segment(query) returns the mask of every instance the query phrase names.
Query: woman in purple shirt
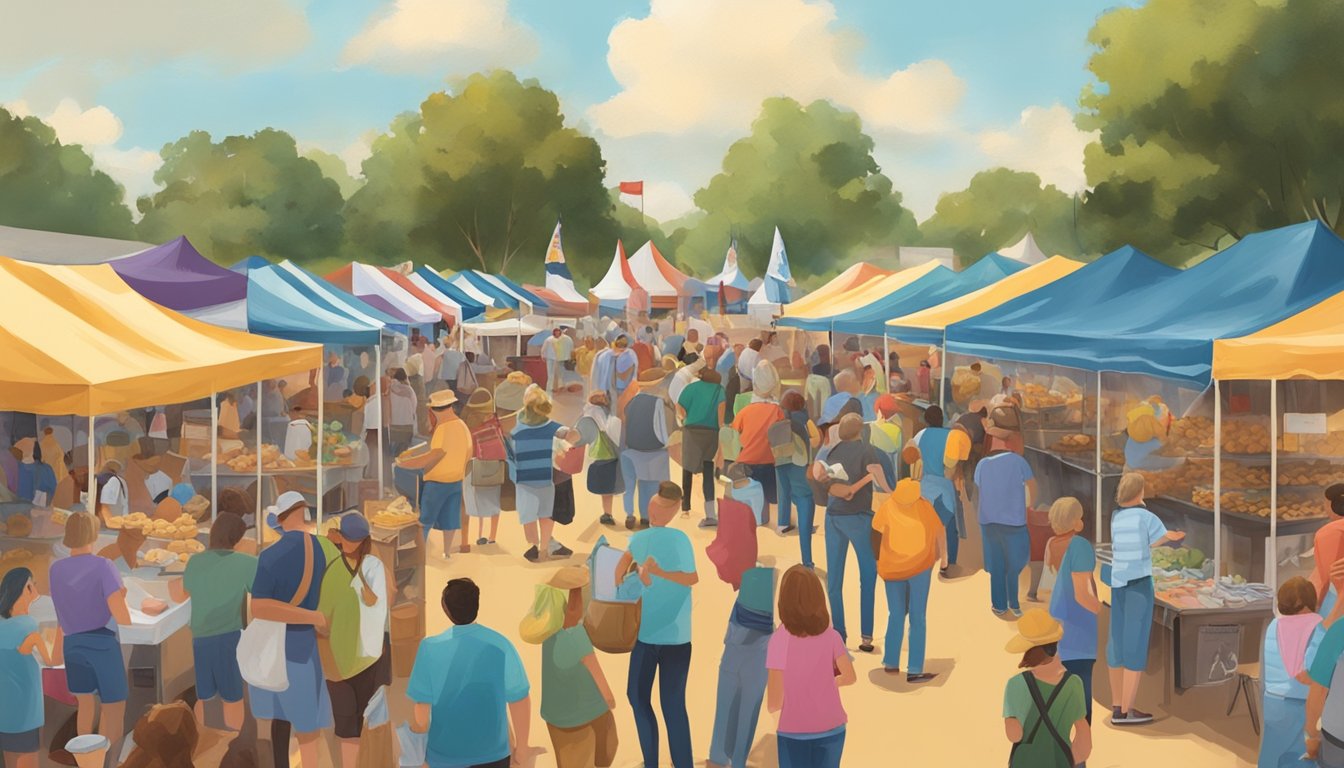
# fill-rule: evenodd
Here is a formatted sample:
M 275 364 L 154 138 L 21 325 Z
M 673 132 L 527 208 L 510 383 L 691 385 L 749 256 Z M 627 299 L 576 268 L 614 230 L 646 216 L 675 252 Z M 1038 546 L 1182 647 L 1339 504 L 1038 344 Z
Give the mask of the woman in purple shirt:
M 68 688 L 78 702 L 77 729 L 79 735 L 93 734 L 97 700 L 101 701 L 102 709 L 97 732 L 115 744 L 123 735 L 125 702 L 128 694 L 127 676 L 116 626 L 131 624 L 125 589 L 119 573 L 111 561 L 92 553 L 98 534 L 98 521 L 91 513 L 76 513 L 66 521 L 63 543 L 70 551 L 69 557 L 54 561 L 50 567 L 49 578 L 52 599 L 61 631 L 65 636 L 64 649 Z

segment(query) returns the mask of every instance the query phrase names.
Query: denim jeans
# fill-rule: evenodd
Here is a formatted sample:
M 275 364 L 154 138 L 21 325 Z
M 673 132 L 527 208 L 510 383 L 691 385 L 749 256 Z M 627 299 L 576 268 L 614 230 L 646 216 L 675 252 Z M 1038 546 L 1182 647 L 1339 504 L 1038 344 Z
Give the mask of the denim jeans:
M 840 768 L 846 734 L 843 729 L 840 732 L 820 738 L 797 738 L 784 734 L 778 734 L 777 739 L 779 768 Z
M 810 535 L 809 531 L 814 510 L 814 502 L 811 488 L 806 478 L 806 467 L 798 466 L 793 463 L 776 467 L 778 490 L 779 516 L 778 521 L 779 525 L 786 526 L 792 523 L 792 509 L 796 507 L 798 514 L 798 526 L 805 529 L 802 535 Z M 804 556 L 804 564 L 808 564 L 810 557 Z M 807 545 L 810 556 L 810 540 Z
M 718 765 L 734 768 L 746 768 L 748 755 L 753 745 L 767 682 L 766 655 L 770 634 L 750 629 L 730 622 L 719 670 L 716 706 L 710 749 L 710 761 Z
M 637 516 L 647 520 L 648 505 L 656 493 L 659 485 L 659 481 L 636 480 L 636 471 L 633 464 L 622 452 L 621 465 L 621 472 L 625 480 L 624 499 L 624 506 L 627 518 Z M 635 508 L 636 493 L 638 492 L 639 508 Z
M 652 691 L 655 675 L 659 678 L 660 702 L 668 734 L 669 748 L 674 768 L 691 768 L 693 764 L 690 727 L 686 706 L 686 688 L 691 656 L 691 644 L 671 645 L 654 645 L 637 641 L 631 655 L 627 691 L 627 697 L 630 702 L 645 765 L 659 766 L 659 744 L 658 721 L 652 705 Z
M 1067 671 L 1078 676 L 1082 682 L 1086 703 L 1086 718 L 1088 722 L 1092 723 L 1092 709 L 1093 705 L 1092 696 L 1093 683 L 1092 674 L 1096 659 L 1066 659 L 1061 662 Z M 1297 728 L 1300 736 L 1301 728 Z
M 908 579 L 886 581 L 885 585 L 889 615 L 885 639 L 883 666 L 890 668 L 899 668 L 905 622 L 908 614 L 910 629 L 910 641 L 907 670 L 907 674 L 919 674 L 924 672 L 927 605 L 931 581 L 931 568 Z
M 834 629 L 847 640 L 843 599 L 843 582 L 848 550 L 852 546 L 855 551 L 859 569 L 860 589 L 861 637 L 868 638 L 873 637 L 876 566 L 871 540 L 873 517 L 872 513 L 845 515 L 827 513 L 825 517 L 825 532 L 827 587 Z
M 945 528 L 949 564 L 956 564 L 958 559 L 960 538 L 958 531 L 958 517 L 957 512 L 960 502 L 959 495 L 952 480 L 943 477 L 925 476 L 921 482 L 921 495 L 932 503 L 939 518 Z
M 982 529 L 985 567 L 991 579 L 991 606 L 997 611 L 1020 608 L 1018 595 L 1020 575 L 1027 565 L 1030 555 L 1030 540 L 1026 526 L 1014 526 L 999 524 L 983 524 Z

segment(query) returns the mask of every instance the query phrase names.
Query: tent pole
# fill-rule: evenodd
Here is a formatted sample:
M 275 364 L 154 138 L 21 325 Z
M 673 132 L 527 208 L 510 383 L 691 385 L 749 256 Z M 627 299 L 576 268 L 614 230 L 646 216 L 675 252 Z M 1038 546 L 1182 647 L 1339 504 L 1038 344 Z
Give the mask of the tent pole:
M 86 442 L 88 470 L 88 478 L 86 482 L 86 492 L 88 500 L 86 506 L 86 511 L 96 515 L 98 500 L 96 496 L 97 491 L 96 478 L 96 449 L 95 426 L 95 416 L 90 408 L 90 414 L 87 420 L 87 437 Z
M 324 404 L 325 394 L 319 387 L 318 392 L 317 417 L 317 436 L 315 449 L 317 457 L 316 470 L 316 501 L 315 505 L 316 513 L 315 521 L 319 531 L 323 518 L 323 465 L 325 438 Z
M 1279 425 L 1277 413 L 1277 379 L 1270 379 L 1270 461 L 1270 543 L 1266 554 L 1269 560 L 1266 571 L 1267 583 L 1276 590 L 1278 585 L 1277 560 L 1278 477 L 1278 449 Z
M 380 343 L 375 346 L 375 396 L 378 428 L 377 455 L 373 455 L 373 451 L 369 451 L 372 458 L 377 462 L 378 498 L 383 499 L 385 495 L 385 463 L 383 454 L 384 446 L 383 433 L 382 394 L 382 376 L 381 335 Z M 365 430 L 366 436 L 368 431 L 366 424 Z
M 257 392 L 256 408 L 257 418 L 257 424 L 255 438 L 255 449 L 258 460 L 255 472 L 256 503 L 255 520 L 262 521 L 262 471 L 260 458 L 263 444 L 262 435 L 262 410 L 263 384 L 260 379 L 256 384 Z M 261 523 L 257 527 L 260 532 Z
M 211 494 L 210 498 L 212 511 L 217 515 L 218 501 L 218 461 L 219 457 L 218 432 L 218 393 L 212 390 L 210 399 L 211 417 L 210 449 L 211 459 L 210 464 Z M 260 453 L 257 458 L 260 465 Z
M 883 339 L 884 356 L 879 369 L 886 371 L 885 382 L 880 382 L 881 386 L 877 387 L 879 392 L 889 392 L 892 373 L 890 369 L 890 340 L 884 326 Z
M 1101 392 L 1102 380 L 1102 372 L 1098 371 L 1096 376 L 1095 407 L 1095 460 L 1096 464 L 1095 499 L 1095 531 L 1094 535 L 1095 541 L 1099 544 L 1103 542 L 1102 517 L 1102 498 L 1103 490 L 1101 440 L 1102 432 Z
M 1214 456 L 1213 479 L 1214 545 L 1214 577 L 1215 583 L 1221 575 L 1222 554 L 1221 549 L 1222 538 L 1221 533 L 1221 500 L 1222 420 L 1221 389 L 1219 380 L 1214 378 Z

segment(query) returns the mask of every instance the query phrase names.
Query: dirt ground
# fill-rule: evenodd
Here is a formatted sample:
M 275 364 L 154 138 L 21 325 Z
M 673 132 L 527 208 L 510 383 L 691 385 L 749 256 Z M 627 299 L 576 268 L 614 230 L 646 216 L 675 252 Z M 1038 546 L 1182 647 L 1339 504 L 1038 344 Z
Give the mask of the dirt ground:
M 1009 747 L 1001 719 L 1003 685 L 1015 672 L 1018 658 L 1002 650 L 1014 626 L 990 613 L 987 575 L 974 567 L 952 580 L 936 580 L 930 595 L 927 669 L 939 678 L 916 688 L 882 672 L 882 638 L 888 615 L 880 583 L 876 600 L 877 654 L 859 653 L 857 567 L 851 558 L 845 586 L 851 640 L 859 681 L 841 693 L 849 721 L 843 765 L 993 766 L 1006 764 Z M 497 545 L 477 547 L 446 562 L 436 554 L 430 560 L 428 579 L 428 631 L 441 632 L 450 622 L 437 606 L 437 595 L 448 577 L 470 576 L 483 588 L 480 622 L 514 638 L 533 597 L 533 588 L 560 564 L 581 562 L 601 534 L 623 549 L 629 533 L 622 527 L 610 528 L 597 524 L 601 504 L 576 481 L 578 515 L 574 524 L 557 528 L 558 538 L 577 552 L 569 560 L 532 564 L 520 557 L 527 547 L 515 514 L 504 512 Z M 1159 760 L 1161 765 L 1201 768 L 1249 767 L 1254 764 L 1257 741 L 1243 702 L 1232 716 L 1215 715 L 1200 722 L 1161 715 L 1160 703 L 1152 703 L 1160 720 L 1144 728 L 1116 729 L 1106 724 L 1106 703 L 1098 702 L 1091 768 L 1131 768 Z M 735 592 L 718 579 L 704 552 L 714 533 L 695 527 L 702 514 L 698 498 L 690 516 L 673 524 L 689 534 L 696 548 L 700 582 L 693 590 L 693 655 L 687 695 L 697 766 L 707 759 L 714 714 L 716 682 L 724 632 Z M 631 712 L 624 699 L 629 656 L 598 654 L 618 699 L 616 714 L 620 739 L 617 768 L 633 768 L 642 764 Z M 538 768 L 555 765 L 544 723 L 540 719 L 540 647 L 517 644 L 532 685 L 532 745 L 546 750 L 530 764 Z M 762 560 L 782 570 L 800 561 L 797 532 L 784 537 L 766 528 L 758 532 Z M 763 711 L 750 765 L 776 766 L 775 718 Z M 404 701 L 405 678 L 397 680 L 392 698 L 396 723 L 406 718 L 409 707 Z M 211 733 L 197 761 L 197 765 L 214 765 L 220 738 Z M 562 396 L 557 419 L 571 422 L 578 409 L 578 395 Z M 974 566 L 980 562 L 978 537 L 963 543 L 963 561 Z M 814 539 L 820 573 L 824 568 L 824 545 L 820 527 Z M 1145 690 L 1141 706 L 1156 698 L 1158 692 Z M 1158 688 L 1156 678 L 1143 683 L 1148 688 Z M 671 765 L 663 740 L 664 765 Z M 439 552 L 437 535 L 430 552 Z

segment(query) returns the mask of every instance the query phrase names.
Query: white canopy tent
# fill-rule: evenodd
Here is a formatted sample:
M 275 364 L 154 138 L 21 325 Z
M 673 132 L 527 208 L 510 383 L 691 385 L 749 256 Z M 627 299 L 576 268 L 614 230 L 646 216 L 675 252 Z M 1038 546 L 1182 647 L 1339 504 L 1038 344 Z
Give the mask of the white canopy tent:
M 374 295 L 381 297 L 396 308 L 400 312 L 417 323 L 432 324 L 439 322 L 442 318 L 441 314 L 407 291 L 375 267 L 357 262 L 351 265 L 351 292 L 357 296 Z
M 1031 265 L 1039 263 L 1047 259 L 1047 255 L 1039 248 L 1032 233 L 1028 232 L 1022 239 L 1012 245 L 997 251 L 1002 256 Z

